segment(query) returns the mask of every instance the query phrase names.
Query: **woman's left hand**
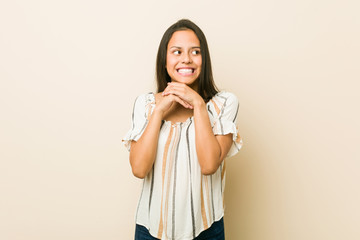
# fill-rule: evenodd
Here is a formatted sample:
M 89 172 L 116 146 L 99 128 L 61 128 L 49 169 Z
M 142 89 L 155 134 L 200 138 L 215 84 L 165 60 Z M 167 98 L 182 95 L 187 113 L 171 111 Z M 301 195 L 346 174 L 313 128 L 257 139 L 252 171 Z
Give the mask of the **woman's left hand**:
M 172 94 L 178 96 L 178 97 L 192 105 L 192 107 L 194 107 L 204 102 L 204 101 L 200 95 L 194 90 L 185 84 L 176 82 L 170 82 L 172 83 L 168 83 L 168 85 L 163 92 L 162 95 L 165 96 Z

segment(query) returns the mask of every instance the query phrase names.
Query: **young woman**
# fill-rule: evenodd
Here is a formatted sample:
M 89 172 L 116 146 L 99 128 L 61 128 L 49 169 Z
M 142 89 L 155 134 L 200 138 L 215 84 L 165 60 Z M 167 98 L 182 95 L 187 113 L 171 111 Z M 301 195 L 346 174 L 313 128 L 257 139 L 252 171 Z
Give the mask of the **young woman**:
M 224 158 L 235 154 L 243 146 L 235 124 L 239 106 L 236 96 L 228 92 L 218 92 L 213 80 L 210 57 L 206 39 L 200 28 L 191 21 L 183 19 L 170 26 L 164 34 L 160 43 L 156 61 L 157 93 L 151 93 L 140 95 L 135 101 L 132 117 L 132 127 L 123 140 L 130 153 L 130 162 L 134 176 L 144 178 L 143 187 L 136 215 L 136 223 L 135 240 L 156 239 L 189 240 L 194 239 L 224 239 L 224 225 L 223 221 L 224 209 L 225 163 Z

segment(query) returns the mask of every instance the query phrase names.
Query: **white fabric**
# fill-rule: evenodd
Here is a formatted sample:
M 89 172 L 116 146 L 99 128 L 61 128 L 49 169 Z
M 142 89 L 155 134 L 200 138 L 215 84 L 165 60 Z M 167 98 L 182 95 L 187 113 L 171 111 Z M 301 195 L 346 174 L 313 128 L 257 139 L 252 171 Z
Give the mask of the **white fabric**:
M 210 227 L 213 222 L 221 219 L 224 213 L 223 194 L 224 194 L 226 165 L 224 160 L 217 171 L 213 175 L 203 176 L 196 156 L 194 121 L 193 116 L 184 122 L 173 123 L 164 120 L 160 130 L 156 160 L 152 169 L 144 180 L 136 216 L 136 223 L 145 226 L 154 237 L 163 239 L 182 240 L 193 239 L 206 229 Z M 233 144 L 227 156 L 232 156 L 238 152 L 243 144 L 236 127 L 236 121 L 239 104 L 235 95 L 228 92 L 219 92 L 207 104 L 209 118 L 215 135 L 233 134 Z M 132 119 L 132 127 L 123 139 L 124 145 L 130 150 L 132 140 L 137 141 L 141 136 L 148 123 L 148 119 L 155 105 L 155 97 L 153 93 L 139 95 L 135 102 Z

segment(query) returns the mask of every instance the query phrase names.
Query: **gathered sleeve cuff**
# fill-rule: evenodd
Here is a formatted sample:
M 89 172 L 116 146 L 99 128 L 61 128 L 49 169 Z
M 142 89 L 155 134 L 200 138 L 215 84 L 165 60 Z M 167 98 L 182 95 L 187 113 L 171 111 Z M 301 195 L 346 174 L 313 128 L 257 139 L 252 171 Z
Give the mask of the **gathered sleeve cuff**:
M 122 141 L 125 147 L 130 151 L 132 141 L 138 141 L 141 136 L 143 133 L 148 123 L 149 110 L 150 112 L 151 110 L 151 102 L 149 102 L 145 94 L 137 97 L 134 104 L 132 116 L 132 126 L 131 128 L 126 134 L 123 138 Z
M 215 135 L 223 135 L 232 134 L 233 143 L 226 157 L 230 157 L 234 155 L 242 148 L 243 142 L 236 125 L 237 118 L 239 106 L 239 103 L 237 98 L 234 94 L 230 93 L 226 93 L 221 96 L 221 108 L 219 108 L 219 113 L 216 117 L 213 126 L 213 131 Z

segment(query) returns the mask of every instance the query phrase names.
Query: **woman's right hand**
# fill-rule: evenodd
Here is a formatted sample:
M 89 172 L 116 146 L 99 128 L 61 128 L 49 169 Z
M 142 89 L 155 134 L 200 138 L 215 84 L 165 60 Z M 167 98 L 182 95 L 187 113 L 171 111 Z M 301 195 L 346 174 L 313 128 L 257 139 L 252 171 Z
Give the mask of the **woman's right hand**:
M 162 96 L 161 93 L 156 101 L 156 105 L 154 110 L 155 110 L 164 115 L 164 113 L 170 109 L 174 104 L 178 103 L 182 105 L 184 107 L 189 109 L 193 109 L 193 106 L 187 102 L 183 100 L 179 97 L 175 95 L 171 94 L 164 96 Z

